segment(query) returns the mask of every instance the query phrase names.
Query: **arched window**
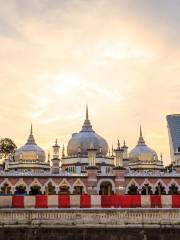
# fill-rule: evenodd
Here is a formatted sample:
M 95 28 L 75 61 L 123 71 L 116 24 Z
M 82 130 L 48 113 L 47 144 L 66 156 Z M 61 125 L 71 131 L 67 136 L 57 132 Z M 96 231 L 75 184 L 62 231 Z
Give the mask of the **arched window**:
M 56 186 L 53 186 L 51 182 L 49 182 L 45 189 L 45 194 L 50 195 L 55 195 L 56 194 L 55 187 Z
M 149 184 L 145 184 L 142 188 L 141 193 L 141 195 L 152 195 L 153 193 L 152 194 L 152 189 L 150 185 Z
M 155 195 L 166 195 L 165 187 L 160 183 L 159 182 L 155 189 Z
M 11 190 L 11 186 L 10 188 L 9 184 L 5 183 L 1 188 L 1 192 L 0 193 L 4 195 L 7 195 L 12 193 Z
M 31 186 L 29 194 L 32 195 L 38 195 L 42 194 L 41 189 L 41 187 L 37 185 L 32 185 L 34 186 Z
M 127 194 L 130 195 L 138 195 L 139 194 L 138 189 L 138 188 L 135 184 L 131 184 L 128 189 L 128 190 Z
M 26 190 L 26 186 L 22 185 L 20 185 L 16 187 L 15 195 L 16 194 L 22 194 L 22 195 L 27 193 Z
M 174 195 L 177 194 L 175 195 L 179 194 L 178 187 L 176 184 L 171 184 L 171 186 L 169 188 L 168 194 L 173 195 Z
M 100 185 L 100 188 L 99 195 L 110 195 L 114 194 L 112 190 L 112 184 L 109 182 L 104 181 L 104 183 L 103 181 Z
M 59 188 L 59 193 L 57 194 L 64 195 L 69 195 L 70 193 L 69 186 L 67 185 L 61 185 Z

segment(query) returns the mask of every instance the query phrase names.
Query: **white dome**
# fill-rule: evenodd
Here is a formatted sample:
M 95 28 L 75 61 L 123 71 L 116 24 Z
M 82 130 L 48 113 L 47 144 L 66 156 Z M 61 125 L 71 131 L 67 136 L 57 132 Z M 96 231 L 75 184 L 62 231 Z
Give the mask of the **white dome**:
M 86 111 L 86 119 L 84 122 L 82 129 L 79 133 L 74 133 L 68 143 L 67 150 L 67 152 L 69 156 L 78 155 L 79 153 L 83 155 L 87 155 L 87 149 L 91 148 L 92 145 L 96 150 L 97 148 L 97 153 L 100 153 L 105 156 L 108 152 L 108 145 L 105 139 L 100 136 L 101 135 L 96 134 L 94 130 L 93 131 L 92 126 L 88 118 L 88 108 Z
M 15 155 L 15 161 L 17 161 L 21 160 L 21 159 L 26 161 L 30 160 L 35 161 L 45 162 L 45 153 L 43 149 L 38 146 L 35 142 L 32 131 L 32 125 L 31 127 L 31 131 L 28 139 L 26 144 L 16 150 Z
M 158 160 L 158 158 L 157 154 L 154 150 L 150 148 L 146 145 L 144 140 L 142 136 L 142 132 L 140 127 L 140 136 L 138 142 L 138 143 L 135 148 L 134 148 L 130 151 L 129 156 L 130 160 L 136 160 L 149 161 L 153 161 Z

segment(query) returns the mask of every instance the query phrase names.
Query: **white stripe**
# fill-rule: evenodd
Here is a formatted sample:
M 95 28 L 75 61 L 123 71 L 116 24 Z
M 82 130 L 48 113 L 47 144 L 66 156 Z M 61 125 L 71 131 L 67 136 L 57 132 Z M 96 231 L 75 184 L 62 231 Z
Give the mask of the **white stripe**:
M 24 208 L 35 208 L 35 196 L 24 196 Z
M 152 206 L 151 205 L 150 195 L 142 195 L 141 198 L 141 207 L 147 208 Z

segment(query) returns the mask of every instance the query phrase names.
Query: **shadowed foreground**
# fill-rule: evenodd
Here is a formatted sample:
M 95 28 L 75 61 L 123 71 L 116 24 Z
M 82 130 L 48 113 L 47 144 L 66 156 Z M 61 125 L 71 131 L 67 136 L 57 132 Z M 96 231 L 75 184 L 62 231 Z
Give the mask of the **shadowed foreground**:
M 43 228 L 12 228 L 0 229 L 0 239 L 7 240 L 173 240 L 180 240 L 180 230 L 176 229 L 127 229 L 129 228 L 123 229 L 94 229 L 90 228 L 74 229 L 76 228 L 71 229 L 63 228 L 65 229 L 53 228 Z

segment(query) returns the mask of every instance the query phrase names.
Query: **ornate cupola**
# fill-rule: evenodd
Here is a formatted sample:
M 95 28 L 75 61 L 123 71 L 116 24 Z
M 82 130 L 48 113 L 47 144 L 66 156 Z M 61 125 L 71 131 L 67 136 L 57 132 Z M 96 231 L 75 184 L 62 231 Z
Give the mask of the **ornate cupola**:
M 140 133 L 137 145 L 130 151 L 129 156 L 129 166 L 131 169 L 140 170 L 159 170 L 163 169 L 163 165 L 159 159 L 158 161 L 158 157 L 156 152 L 152 149 L 147 146 L 143 137 L 141 125 L 140 127 Z
M 142 129 L 140 125 L 140 134 L 137 145 L 136 146 L 136 147 L 131 150 L 129 156 L 130 160 L 136 160 L 149 161 L 153 161 L 158 160 L 158 157 L 156 152 L 152 149 L 147 146 L 144 139 L 142 133 Z
M 27 161 L 32 161 L 45 162 L 45 153 L 43 149 L 39 147 L 36 143 L 33 135 L 33 131 L 32 124 L 31 124 L 29 137 L 28 138 L 26 144 L 19 148 L 17 150 L 15 153 L 15 161 L 20 161 L 18 160 Z
M 89 150 L 92 143 L 94 147 L 96 150 L 97 148 L 97 154 L 104 156 L 106 156 L 108 152 L 108 145 L 105 139 L 103 138 L 94 131 L 92 127 L 91 123 L 89 119 L 88 106 L 86 106 L 86 117 L 81 130 L 79 133 L 73 133 L 71 138 L 68 143 L 67 150 L 68 156 L 79 156 L 79 155 L 83 156 L 87 156 L 88 154 L 88 148 Z
M 29 137 L 28 138 L 26 144 L 17 149 L 14 157 L 15 161 L 9 163 L 8 167 L 8 171 L 12 171 L 11 170 L 26 172 L 26 171 L 30 172 L 49 171 L 50 165 L 49 167 L 49 163 L 46 162 L 45 153 L 45 151 L 40 147 L 37 144 L 34 137 L 33 132 L 32 124 L 31 124 Z

